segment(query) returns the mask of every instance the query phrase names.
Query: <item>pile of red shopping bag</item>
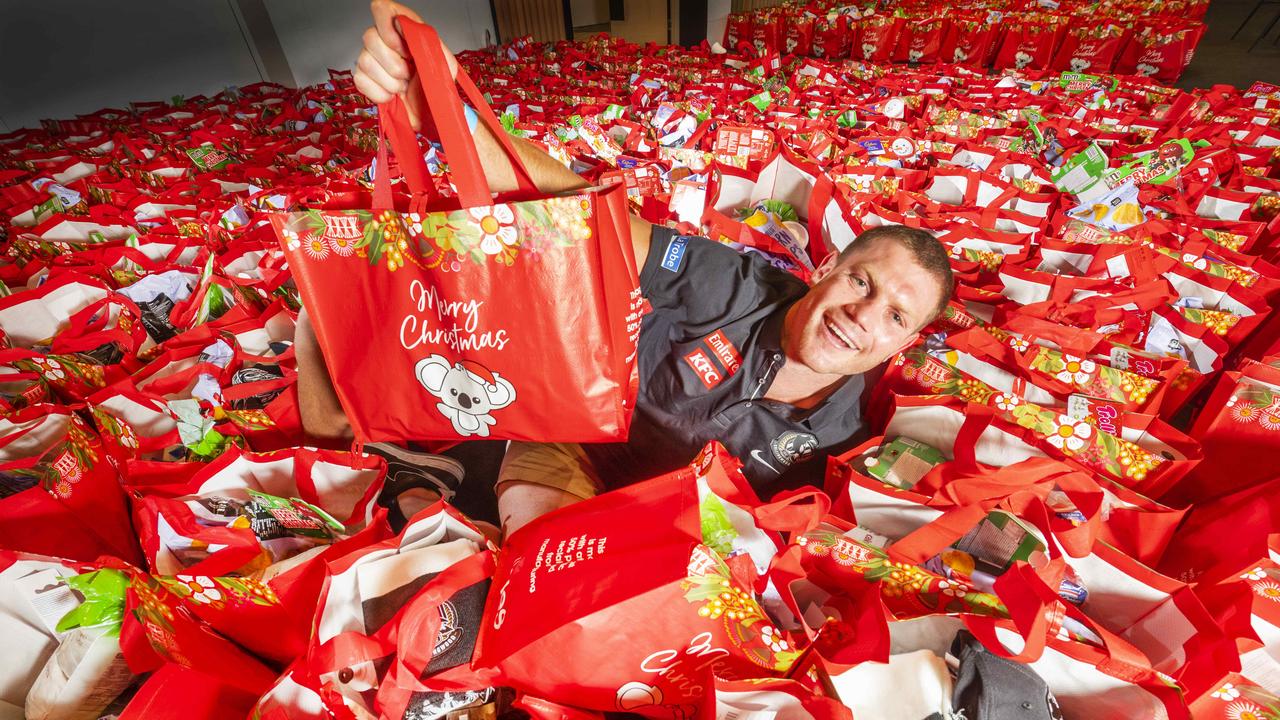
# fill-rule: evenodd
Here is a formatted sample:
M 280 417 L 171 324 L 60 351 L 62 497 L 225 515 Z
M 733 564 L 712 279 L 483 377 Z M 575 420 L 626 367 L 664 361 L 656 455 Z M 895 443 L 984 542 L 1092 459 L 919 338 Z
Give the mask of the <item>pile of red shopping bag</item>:
M 972 64 L 891 65 L 781 53 L 637 46 L 602 37 L 574 45 L 521 42 L 460 54 L 462 93 L 494 127 L 537 144 L 599 187 L 559 198 L 487 196 L 462 133 L 460 99 L 436 92 L 422 138 L 409 130 L 400 105 L 370 106 L 343 71 L 301 90 L 266 84 L 94 113 L 0 136 L 0 369 L 0 708 L 30 718 L 460 718 L 468 715 L 587 719 L 620 712 L 673 720 L 764 714 L 789 718 L 982 717 L 1005 701 L 1074 718 L 1280 718 L 1280 463 L 1280 266 L 1280 86 L 1177 91 L 1144 77 L 1020 68 L 989 76 Z M 756 255 L 802 278 L 865 229 L 894 222 L 931 231 L 949 248 L 959 286 L 945 314 L 893 360 L 869 397 L 872 440 L 829 461 L 825 486 L 759 499 L 722 448 L 711 444 L 686 468 L 543 516 L 496 547 L 472 521 L 442 501 L 393 528 L 380 498 L 387 466 L 382 457 L 308 437 L 300 421 L 294 329 L 305 304 L 360 439 L 624 438 L 634 389 L 635 270 L 625 256 L 623 209 Z M 562 405 L 539 382 L 540 368 L 498 368 L 503 348 L 574 351 L 561 323 L 493 319 L 515 281 L 563 289 L 568 251 L 599 315 L 575 375 L 557 374 Z M 449 403 L 452 382 L 484 393 L 484 414 Z M 1148 17 L 1187 16 L 1193 9 L 1169 2 Z M 419 69 L 443 59 L 423 43 Z
M 815 0 L 729 14 L 723 38 L 723 47 L 751 52 L 775 52 L 829 59 L 852 59 L 879 63 L 954 64 L 973 69 L 1040 70 L 1135 74 L 1172 83 L 1185 71 L 1206 28 L 1202 19 L 1209 4 L 1198 0 L 1166 2 L 969 2 L 941 4 L 913 1 L 872 4 L 865 7 L 836 0 Z

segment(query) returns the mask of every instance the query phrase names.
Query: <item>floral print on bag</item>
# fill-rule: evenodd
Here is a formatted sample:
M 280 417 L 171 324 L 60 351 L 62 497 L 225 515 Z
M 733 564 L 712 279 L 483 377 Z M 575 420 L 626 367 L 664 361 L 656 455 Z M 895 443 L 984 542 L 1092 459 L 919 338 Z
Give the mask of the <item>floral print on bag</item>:
M 1212 331 L 1215 335 L 1224 336 L 1240 321 L 1241 317 L 1227 311 L 1175 306 L 1176 310 L 1186 319 L 1191 322 L 1205 327 Z
M 1137 444 L 1098 429 L 1093 418 L 1078 420 L 1065 414 L 1062 409 L 1045 408 L 1008 392 L 1002 392 L 917 348 L 898 356 L 894 363 L 901 366 L 903 378 L 912 381 L 930 394 L 954 396 L 993 407 L 1000 417 L 1032 432 L 1043 449 L 1056 450 L 1056 454 L 1076 461 L 1119 482 L 1141 482 L 1168 462 L 1166 458 L 1147 451 Z
M 958 578 L 947 578 L 910 564 L 891 561 L 884 550 L 831 531 L 819 529 L 798 537 L 793 541 L 809 555 L 831 561 L 824 572 L 855 575 L 870 583 L 876 583 L 889 611 L 900 620 L 940 613 L 959 613 L 1001 618 L 1008 617 L 1007 609 L 996 596 L 976 590 Z
M 1038 345 L 1030 363 L 1032 369 L 1043 373 L 1085 395 L 1095 398 L 1121 402 L 1131 409 L 1136 410 L 1144 406 L 1152 393 L 1159 389 L 1161 382 L 1126 370 L 1121 370 L 1087 359 Z M 1029 349 L 1029 343 L 1021 339 L 1021 345 Z
M 1280 431 L 1280 393 L 1264 385 L 1244 381 L 1226 402 L 1227 413 L 1231 420 L 1237 423 L 1247 425 L 1256 424 L 1265 430 L 1275 432 Z
M 698 606 L 697 614 L 704 619 L 722 622 L 726 634 L 751 662 L 773 671 L 786 672 L 801 654 L 772 623 L 749 589 L 744 589 L 733 578 L 729 567 L 715 551 L 704 545 L 698 545 L 693 549 L 690 559 L 687 579 L 681 582 L 685 599 Z
M 307 259 L 318 262 L 355 257 L 393 272 L 411 264 L 424 269 L 458 272 L 464 262 L 483 264 L 491 261 L 512 266 L 520 256 L 533 260 L 550 248 L 574 246 L 592 237 L 593 205 L 586 195 L 570 195 L 529 202 L 510 203 L 445 212 L 414 213 L 374 212 L 359 210 L 333 212 L 313 210 L 290 215 L 282 231 L 287 251 L 301 251 Z
M 233 608 L 254 605 L 266 606 L 279 604 L 279 599 L 269 585 L 249 577 L 216 577 L 185 575 L 169 576 L 155 576 L 155 580 L 171 593 L 184 600 L 197 605 L 208 606 L 219 611 L 229 606 Z

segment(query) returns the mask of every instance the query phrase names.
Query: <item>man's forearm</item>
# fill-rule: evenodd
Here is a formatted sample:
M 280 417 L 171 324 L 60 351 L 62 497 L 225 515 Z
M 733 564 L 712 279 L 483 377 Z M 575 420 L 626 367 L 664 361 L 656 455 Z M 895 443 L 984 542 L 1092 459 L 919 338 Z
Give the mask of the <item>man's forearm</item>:
M 523 139 L 509 136 L 521 160 L 538 190 L 544 193 L 553 194 L 584 188 L 590 186 L 585 180 L 548 155 L 545 151 Z M 509 192 L 518 189 L 515 172 L 500 143 L 488 127 L 481 121 L 476 127 L 474 136 L 477 153 L 492 191 L 496 193 Z
M 333 388 L 329 373 L 305 311 L 300 314 L 295 335 L 295 356 L 298 368 L 298 386 L 299 412 L 304 428 L 309 434 L 319 438 L 337 438 L 348 439 L 353 437 L 353 432 Z

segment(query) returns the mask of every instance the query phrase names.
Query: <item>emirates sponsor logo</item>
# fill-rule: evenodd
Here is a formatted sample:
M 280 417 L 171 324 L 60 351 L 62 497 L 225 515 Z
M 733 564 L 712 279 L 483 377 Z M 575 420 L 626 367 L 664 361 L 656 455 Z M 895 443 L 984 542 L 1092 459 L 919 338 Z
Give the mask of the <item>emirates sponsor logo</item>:
M 707 337 L 707 343 L 730 376 L 737 372 L 741 365 L 741 356 L 737 349 L 728 339 L 720 329 Z

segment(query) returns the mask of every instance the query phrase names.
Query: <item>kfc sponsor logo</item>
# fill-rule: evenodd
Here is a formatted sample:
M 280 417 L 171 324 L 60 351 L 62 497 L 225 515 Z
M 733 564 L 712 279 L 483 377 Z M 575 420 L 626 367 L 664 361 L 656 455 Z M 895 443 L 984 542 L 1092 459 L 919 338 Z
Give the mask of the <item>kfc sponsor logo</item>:
M 717 330 L 705 339 L 722 366 L 727 370 L 727 375 L 731 376 L 737 372 L 741 365 L 741 356 L 737 349 L 724 334 L 722 330 Z
M 723 378 L 706 353 L 700 349 L 687 354 L 684 358 L 708 390 L 712 389 L 722 382 Z

